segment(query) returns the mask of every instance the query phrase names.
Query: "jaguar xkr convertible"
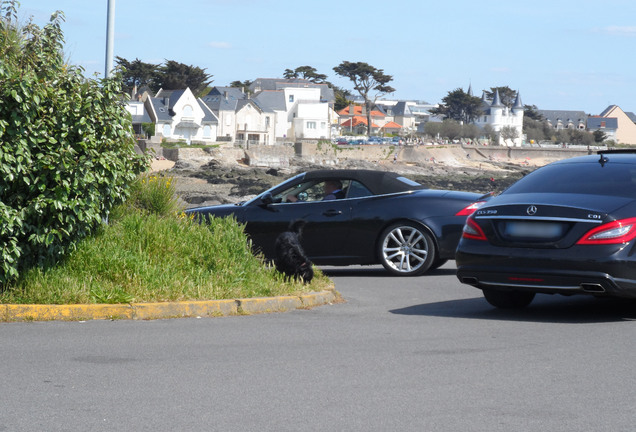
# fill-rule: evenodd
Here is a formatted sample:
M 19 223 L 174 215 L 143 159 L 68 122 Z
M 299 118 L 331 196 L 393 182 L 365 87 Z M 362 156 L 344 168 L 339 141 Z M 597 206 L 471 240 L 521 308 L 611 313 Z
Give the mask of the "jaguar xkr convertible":
M 224 205 L 194 208 L 186 211 L 204 222 L 207 218 L 231 216 L 245 225 L 245 230 L 256 250 L 263 253 L 266 259 L 273 259 L 275 238 L 295 220 L 305 220 L 301 241 L 304 251 L 316 265 L 368 265 L 381 263 L 393 275 L 418 275 L 441 265 L 449 259 L 453 259 L 466 217 L 485 201 L 481 194 L 468 192 L 429 189 L 396 173 L 370 170 L 320 170 L 300 174 L 262 193 L 249 201 L 233 205 Z

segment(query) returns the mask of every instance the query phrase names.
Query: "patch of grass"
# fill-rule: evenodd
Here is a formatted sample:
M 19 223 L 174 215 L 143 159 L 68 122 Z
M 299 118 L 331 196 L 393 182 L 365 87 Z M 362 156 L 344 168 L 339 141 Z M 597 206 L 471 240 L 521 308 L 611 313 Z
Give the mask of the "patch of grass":
M 131 185 L 131 194 L 126 205 L 121 208 L 126 211 L 131 207 L 150 213 L 166 216 L 174 215 L 184 210 L 180 206 L 176 194 L 176 180 L 171 176 L 167 176 L 160 173 L 144 173 L 137 178 L 135 182 Z
M 320 290 L 331 286 L 331 281 L 316 268 L 316 276 L 310 285 L 288 281 L 260 256 L 255 256 L 240 224 L 232 219 L 212 219 L 210 224 L 200 224 L 185 216 L 179 209 L 174 198 L 174 183 L 169 177 L 141 176 L 128 202 L 111 213 L 110 224 L 102 226 L 96 234 L 79 242 L 73 252 L 57 265 L 47 268 L 34 268 L 24 273 L 18 280 L 2 289 L 0 293 L 0 303 L 29 304 L 119 303 L 225 299 L 287 295 Z
M 324 289 L 330 285 L 330 281 L 318 271 L 314 282 L 306 286 L 298 282 L 286 282 L 280 273 L 265 263 L 262 257 L 253 255 L 242 226 L 232 219 L 213 219 L 209 225 L 201 225 L 185 217 L 163 217 L 132 209 L 120 219 L 103 228 L 95 236 L 85 239 L 65 261 L 49 269 L 32 269 L 16 282 L 0 293 L 0 303 L 44 304 L 157 302 L 168 301 L 224 299 L 284 295 Z

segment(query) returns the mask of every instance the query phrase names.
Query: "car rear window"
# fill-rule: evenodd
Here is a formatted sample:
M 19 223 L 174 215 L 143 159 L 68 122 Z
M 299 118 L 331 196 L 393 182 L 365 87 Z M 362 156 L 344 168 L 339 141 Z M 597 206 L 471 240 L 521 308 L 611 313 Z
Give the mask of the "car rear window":
M 603 165 L 597 162 L 590 163 L 568 163 L 547 165 L 533 172 L 520 180 L 507 189 L 504 193 L 562 193 L 616 196 L 632 198 L 636 198 L 636 165 L 621 163 L 607 163 Z

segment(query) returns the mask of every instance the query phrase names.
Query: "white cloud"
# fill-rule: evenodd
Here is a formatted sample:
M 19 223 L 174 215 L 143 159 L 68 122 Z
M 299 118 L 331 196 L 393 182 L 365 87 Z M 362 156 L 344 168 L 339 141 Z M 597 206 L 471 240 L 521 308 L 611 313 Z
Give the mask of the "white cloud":
M 609 26 L 601 29 L 606 33 L 613 35 L 621 36 L 625 36 L 636 37 L 636 26 Z
M 227 42 L 217 41 L 213 41 L 208 43 L 208 45 L 213 48 L 223 49 L 227 49 L 231 48 L 231 44 Z

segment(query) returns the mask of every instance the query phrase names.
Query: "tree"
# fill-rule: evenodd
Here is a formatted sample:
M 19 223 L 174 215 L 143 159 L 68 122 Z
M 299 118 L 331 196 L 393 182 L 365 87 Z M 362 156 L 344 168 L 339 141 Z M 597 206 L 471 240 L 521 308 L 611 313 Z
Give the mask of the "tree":
M 248 80 L 242 81 L 237 80 L 230 83 L 230 87 L 236 88 L 245 89 L 249 88 L 253 81 Z
M 526 118 L 524 115 L 523 128 L 523 133 L 526 134 L 528 140 L 531 140 L 537 142 L 550 139 L 554 131 L 549 127 L 548 123 L 542 120 L 537 120 L 530 117 Z
M 436 122 L 428 121 L 424 126 L 424 132 L 428 135 L 433 139 L 439 138 L 438 137 L 438 135 L 441 136 L 441 130 L 442 125 L 440 122 Z
M 22 28 L 18 23 L 16 1 L 0 1 L 0 165 L 0 288 L 18 276 L 24 269 L 34 266 L 45 266 L 63 257 L 74 243 L 93 232 L 108 216 L 112 208 L 126 198 L 129 184 L 147 165 L 147 158 L 135 154 L 131 118 L 122 101 L 121 76 L 99 80 L 84 79 L 81 68 L 65 64 L 63 53 L 64 38 L 60 27 L 64 17 L 60 11 L 53 14 L 48 24 L 41 28 L 30 22 Z
M 302 78 L 318 84 L 325 83 L 327 76 L 323 74 L 319 74 L 316 69 L 310 66 L 300 66 L 293 70 L 289 69 L 285 69 L 283 74 L 284 78 L 289 79 Z
M 497 134 L 494 129 L 490 124 L 487 124 L 483 126 L 483 136 L 491 142 L 496 141 L 497 137 Z
M 364 100 L 366 110 L 367 122 L 367 133 L 370 137 L 372 128 L 371 115 L 371 111 L 377 100 L 382 95 L 394 92 L 394 88 L 387 84 L 393 80 L 391 75 L 386 75 L 382 69 L 378 69 L 364 62 L 354 62 L 343 61 L 341 64 L 333 68 L 334 72 L 338 75 L 350 79 L 354 85 L 354 90 L 356 90 Z M 369 95 L 373 91 L 378 92 L 374 95 Z
M 473 124 L 464 124 L 462 127 L 461 136 L 465 138 L 475 139 L 479 136 L 481 131 L 479 127 L 477 125 Z
M 494 97 L 495 91 L 498 91 L 500 99 L 503 104 L 509 108 L 513 106 L 517 96 L 517 92 L 513 90 L 507 86 L 502 86 L 500 87 L 491 87 L 491 91 L 485 90 L 486 97 L 492 100 Z
M 435 115 L 440 115 L 446 119 L 451 119 L 460 122 L 468 123 L 472 122 L 479 117 L 482 113 L 481 107 L 482 103 L 481 99 L 477 97 L 471 96 L 460 88 L 458 88 L 450 92 L 442 100 L 442 105 L 429 111 Z
M 597 130 L 595 130 L 592 134 L 596 143 L 602 143 L 607 138 L 607 134 L 603 131 L 599 129 Z
M 504 143 L 508 141 L 513 142 L 513 140 L 519 137 L 519 133 L 518 133 L 517 129 L 512 126 L 503 126 L 500 131 L 500 135 Z
M 144 63 L 137 58 L 131 62 L 117 55 L 116 60 L 117 65 L 121 68 L 122 84 L 122 88 L 126 93 L 131 94 L 135 87 L 139 88 L 143 86 L 147 86 L 151 87 L 153 78 L 157 72 L 159 65 L 148 63 Z
M 353 102 L 349 99 L 351 95 L 350 91 L 332 84 L 328 83 L 329 86 L 333 89 L 335 98 L 334 109 L 337 111 L 339 111 L 350 105 Z
M 445 119 L 441 124 L 441 129 L 440 134 L 448 139 L 452 140 L 460 136 L 462 132 L 462 125 L 458 122 L 454 120 L 450 119 Z
M 189 88 L 195 96 L 198 96 L 206 90 L 208 85 L 214 80 L 211 80 L 212 75 L 206 73 L 204 69 L 170 60 L 166 60 L 165 63 L 158 67 L 153 79 L 154 89 L 155 91 L 161 88 L 165 90 L 173 90 Z
M 567 129 L 569 137 L 569 142 L 574 145 L 590 145 L 594 143 L 594 135 L 586 131 L 575 129 Z
M 530 119 L 538 121 L 542 121 L 544 120 L 544 116 L 539 113 L 536 105 L 524 105 L 524 119 Z

